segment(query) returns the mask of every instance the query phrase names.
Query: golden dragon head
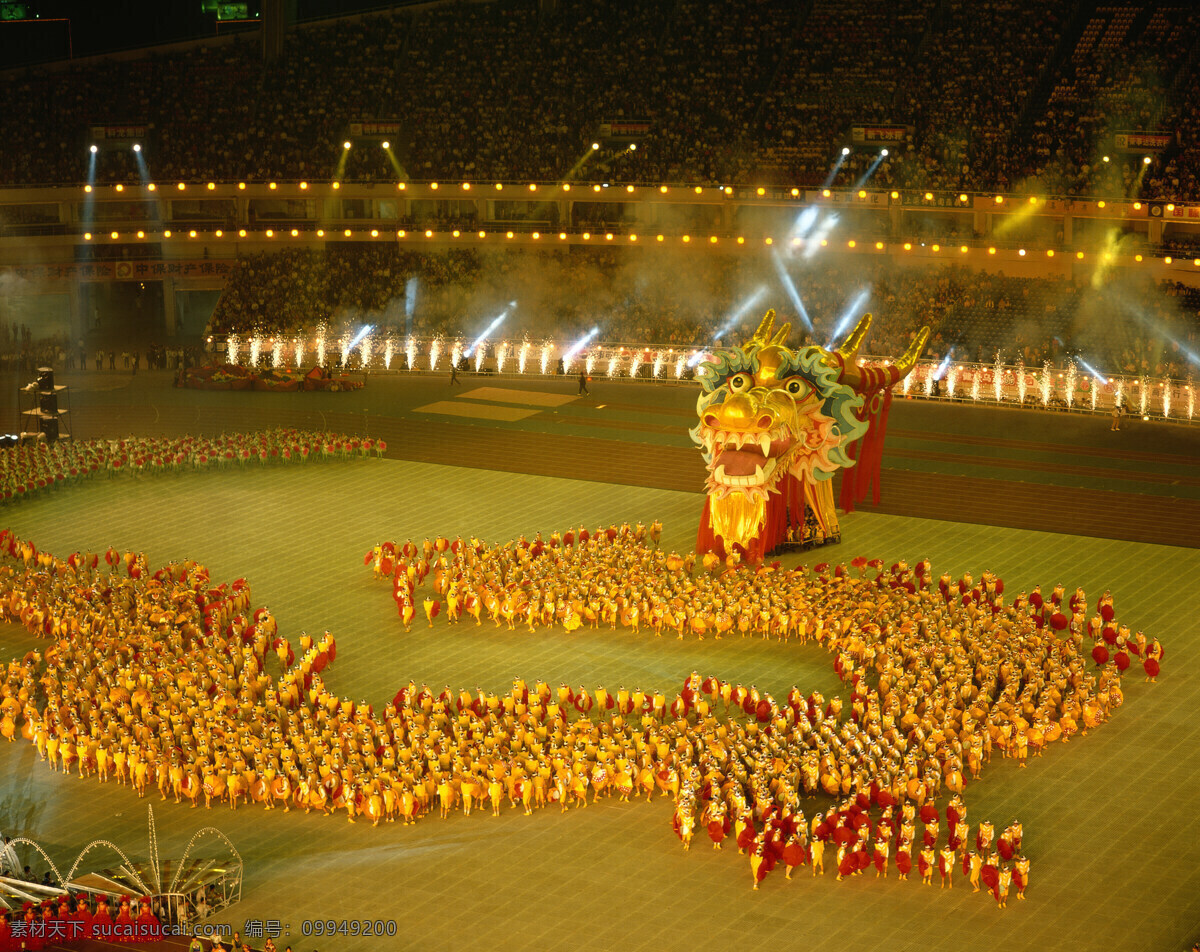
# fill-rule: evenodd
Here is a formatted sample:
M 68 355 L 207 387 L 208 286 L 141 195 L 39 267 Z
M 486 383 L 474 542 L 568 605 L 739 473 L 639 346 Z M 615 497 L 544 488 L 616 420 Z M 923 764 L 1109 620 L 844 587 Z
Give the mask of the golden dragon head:
M 902 358 L 882 367 L 858 367 L 854 361 L 873 319 L 866 313 L 840 346 L 832 351 L 813 345 L 794 350 L 786 346 L 790 323 L 776 328 L 774 310 L 767 312 L 751 340 L 738 347 L 720 348 L 701 364 L 697 377 L 703 389 L 697 404 L 698 424 L 689 434 L 702 448 L 708 471 L 707 489 L 714 532 L 730 544 L 746 545 L 762 524 L 768 494 L 776 491 L 787 473 L 812 483 L 831 479 L 838 468 L 854 465 L 846 448 L 866 433 L 873 401 L 911 371 L 928 338 L 928 328 L 922 328 Z

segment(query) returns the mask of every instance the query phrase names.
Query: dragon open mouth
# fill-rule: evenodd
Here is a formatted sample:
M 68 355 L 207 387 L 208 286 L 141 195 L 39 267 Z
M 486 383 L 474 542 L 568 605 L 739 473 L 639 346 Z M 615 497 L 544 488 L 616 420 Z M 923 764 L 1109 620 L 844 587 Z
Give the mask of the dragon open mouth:
M 698 435 L 710 459 L 708 491 L 770 491 L 778 480 L 788 470 L 785 459 L 797 442 L 790 432 L 782 427 L 758 434 L 725 431 L 705 426 Z

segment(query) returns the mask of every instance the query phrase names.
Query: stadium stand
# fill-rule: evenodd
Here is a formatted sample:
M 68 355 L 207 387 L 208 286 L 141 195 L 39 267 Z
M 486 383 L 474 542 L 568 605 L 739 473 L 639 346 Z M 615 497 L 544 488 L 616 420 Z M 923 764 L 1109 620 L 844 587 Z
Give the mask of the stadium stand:
M 159 179 L 293 180 L 341 174 L 349 180 L 469 179 L 812 184 L 825 178 L 837 150 L 863 125 L 886 123 L 912 127 L 912 134 L 875 172 L 878 184 L 989 190 L 1025 187 L 1044 193 L 1124 192 L 1179 199 L 1196 194 L 1195 102 L 1200 13 L 1180 3 L 1099 6 L 1080 0 L 925 0 L 905 5 L 903 16 L 867 0 L 745 3 L 740 0 L 589 0 L 545 13 L 521 0 L 442 5 L 308 25 L 290 32 L 283 58 L 264 68 L 254 43 L 242 37 L 176 52 L 11 72 L 0 132 L 13 147 L 0 152 L 0 185 L 79 182 L 84 175 L 87 130 L 98 123 L 137 122 L 153 126 L 145 157 Z M 381 149 L 340 149 L 352 120 L 401 120 L 392 165 Z M 1174 144 L 1146 170 L 1140 154 L 1115 154 L 1110 141 L 1116 133 L 1158 130 L 1172 134 Z M 127 151 L 100 155 L 99 181 L 136 181 L 137 168 Z M 866 145 L 840 169 L 838 185 L 855 182 L 876 152 Z M 637 120 L 637 143 L 623 142 L 621 130 Z

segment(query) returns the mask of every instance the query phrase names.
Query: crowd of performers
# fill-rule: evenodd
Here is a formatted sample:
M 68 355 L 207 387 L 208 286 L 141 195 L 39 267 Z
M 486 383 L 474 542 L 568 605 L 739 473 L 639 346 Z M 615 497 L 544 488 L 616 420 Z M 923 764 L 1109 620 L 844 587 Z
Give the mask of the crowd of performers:
M 995 843 L 991 822 L 978 825 L 972 845 L 963 802 L 964 770 L 976 779 L 996 748 L 1024 766 L 1029 755 L 1101 724 L 1123 702 L 1119 679 L 1133 655 L 1141 656 L 1148 681 L 1158 677 L 1162 646 L 1116 623 L 1111 593 L 1105 592 L 1089 621 L 1086 593 L 1057 587 L 1044 599 L 1039 587 L 1006 605 L 1003 581 L 995 576 L 932 579 L 930 563 L 892 565 L 856 560 L 857 575 L 843 566 L 818 565 L 816 571 L 739 567 L 737 559 L 663 553 L 658 547 L 661 525 L 570 531 L 491 547 L 463 539 L 380 544 L 365 556 L 377 576 L 393 579 L 393 595 L 406 630 L 412 625 L 419 588 L 433 575 L 422 606 L 431 627 L 444 604 L 450 623 L 485 613 L 497 625 L 622 627 L 674 632 L 678 638 L 729 635 L 819 642 L 835 656 L 834 668 L 851 693 L 844 721 L 842 701 L 791 690 L 782 706 L 769 694 L 694 674 L 673 702 L 661 693 L 559 690 L 558 701 L 588 715 L 597 700 L 618 718 L 647 715 L 653 724 L 669 716 L 685 726 L 675 762 L 680 775 L 673 826 L 687 847 L 699 822 L 718 848 L 733 828 L 740 852 L 749 851 L 755 886 L 780 862 L 824 872 L 825 843 L 835 845 L 838 880 L 873 867 L 885 876 L 892 861 L 905 880 L 915 860 L 923 881 L 952 885 L 955 864 L 978 891 L 981 880 L 1002 907 L 1014 882 L 1022 899 L 1029 875 L 1019 824 L 1011 824 Z M 822 792 L 842 801 L 806 822 L 800 798 Z M 945 788 L 955 796 L 945 814 L 947 838 L 940 842 L 938 798 Z M 744 711 L 748 724 L 713 717 L 721 706 Z M 1099 673 L 1090 674 L 1083 652 L 1088 635 Z M 615 780 L 623 792 L 640 779 L 623 770 Z M 463 694 L 457 706 L 479 709 L 484 699 Z
M 797 867 L 811 866 L 813 876 L 826 874 L 826 850 L 834 851 L 831 865 L 838 881 L 874 870 L 876 878 L 889 876 L 893 862 L 900 881 L 907 880 L 915 865 L 923 885 L 931 885 L 936 875 L 942 888 L 952 888 L 958 865 L 975 893 L 985 887 L 1003 909 L 1013 887 L 1022 900 L 1029 882 L 1030 861 L 1022 851 L 1023 827 L 1014 820 L 997 838 L 993 824 L 985 819 L 974 828 L 967 822 L 967 808 L 958 792 L 944 810 L 946 841 L 939 840 L 942 814 L 932 797 L 919 794 L 898 804 L 891 788 L 848 796 L 822 814 L 816 810 L 809 821 L 798 803 L 786 802 L 780 807 L 768 797 L 749 801 L 736 784 L 725 791 L 697 767 L 682 784 L 672 823 L 685 849 L 689 849 L 698 824 L 703 827 L 717 850 L 732 833 L 740 856 L 749 853 L 754 890 L 776 866 L 783 864 L 788 881 Z
M 450 539 L 380 543 L 364 556 L 378 578 L 390 578 L 404 630 L 411 631 L 419 589 L 432 574 L 429 592 L 420 600 L 430 628 L 444 605 L 450 624 L 467 616 L 482 625 L 482 615 L 509 628 L 560 625 L 570 632 L 585 625 L 673 632 L 679 637 L 737 634 L 800 641 L 819 640 L 836 653 L 835 669 L 843 681 L 857 682 L 878 657 L 894 652 L 919 627 L 921 640 L 941 641 L 943 651 L 971 639 L 959 629 L 978 628 L 1004 645 L 1017 638 L 1007 654 L 1026 645 L 1046 654 L 1052 641 L 1075 658 L 1082 649 L 1085 630 L 1094 644 L 1090 654 L 1098 667 L 1112 663 L 1119 675 L 1129 668 L 1131 654 L 1142 658 L 1147 680 L 1156 680 L 1164 650 L 1159 643 L 1116 623 L 1113 596 L 1106 590 L 1088 621 L 1088 600 L 1081 588 L 1068 596 L 1060 583 L 1046 599 L 1040 585 L 1006 605 L 1003 580 L 986 571 L 977 583 L 969 573 L 957 581 L 947 574 L 933 583 L 930 562 L 897 563 L 885 572 L 881 560 L 854 559 L 853 568 L 820 564 L 813 570 L 781 570 L 779 564 L 740 567 L 738 556 L 665 553 L 658 546 L 662 528 L 659 522 L 643 525 L 574 530 L 489 546 L 477 540 Z M 874 614 L 885 608 L 894 614 L 886 634 Z
M 0 952 L 36 951 L 48 947 L 60 947 L 69 943 L 91 940 L 137 945 L 162 940 L 162 927 L 148 900 L 140 901 L 136 898 L 122 897 L 119 902 L 100 896 L 94 900 L 85 894 L 74 897 L 47 899 L 37 904 L 26 901 L 20 911 L 0 910 Z
M 1106 593 L 1091 622 L 1084 592 L 1021 595 L 1007 604 L 999 577 L 934 580 L 928 563 L 787 570 L 776 565 L 742 566 L 660 552 L 657 525 L 576 531 L 496 546 L 462 540 L 380 545 L 368 557 L 377 575 L 388 578 L 406 625 L 420 597 L 431 626 L 443 600 L 451 623 L 486 613 L 498 624 L 640 626 L 703 637 L 707 633 L 812 641 L 831 653 L 848 700 L 791 689 L 780 703 L 768 692 L 692 673 L 678 691 L 570 687 L 517 679 L 509 692 L 435 690 L 409 682 L 382 711 L 328 692 L 320 673 L 337 655 L 333 636 L 301 636 L 299 660 L 266 608 L 253 609 L 245 580 L 215 586 L 197 562 L 170 563 L 154 572 L 138 552 L 74 553 L 62 560 L 7 532 L 0 533 L 0 613 L 49 641 L 0 670 L 0 735 L 28 738 L 51 766 L 199 805 L 249 803 L 410 823 L 425 815 L 588 805 L 599 797 L 667 794 L 675 799 L 674 824 L 686 843 L 699 821 L 718 845 L 728 831 L 751 854 L 756 883 L 777 863 L 823 870 L 826 842 L 836 849 L 839 876 L 911 865 L 950 884 L 954 860 L 1005 900 L 1006 884 L 1028 882 L 1019 824 L 994 839 L 990 823 L 968 827 L 961 793 L 996 751 L 1020 761 L 1101 724 L 1122 703 L 1120 656 L 1140 653 L 1149 677 L 1157 676 L 1162 647 L 1118 624 Z M 1089 633 L 1097 646 L 1112 643 L 1118 655 L 1095 669 L 1084 645 Z M 803 801 L 831 797 L 836 805 L 805 820 Z

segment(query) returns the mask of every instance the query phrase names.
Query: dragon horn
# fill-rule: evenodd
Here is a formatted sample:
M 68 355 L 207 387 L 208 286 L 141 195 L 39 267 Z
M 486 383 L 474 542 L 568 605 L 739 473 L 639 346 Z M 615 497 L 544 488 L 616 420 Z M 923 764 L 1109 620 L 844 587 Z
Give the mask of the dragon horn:
M 847 362 L 852 361 L 857 354 L 863 340 L 870 329 L 873 319 L 871 313 L 866 313 L 860 319 L 854 328 L 847 336 L 841 345 L 836 348 L 836 352 Z
M 923 326 L 899 360 L 893 365 L 898 375 L 896 379 L 900 380 L 907 376 L 915 366 L 930 336 L 930 330 L 928 326 Z
M 766 313 L 754 335 L 751 341 L 766 345 L 769 340 L 771 335 L 775 317 L 775 313 L 774 309 L 769 309 Z
M 769 343 L 774 346 L 779 346 L 784 344 L 790 332 L 791 325 L 790 322 L 781 325 Z
M 870 315 L 865 315 L 843 346 L 836 351 L 843 359 L 841 380 L 859 393 L 873 392 L 890 387 L 902 380 L 912 371 L 929 338 L 929 327 L 922 327 L 904 353 L 898 360 L 883 367 L 859 368 L 853 361 L 853 354 L 861 343 L 860 331 L 864 331 L 864 324 L 869 325 Z M 846 345 L 853 344 L 853 350 L 847 351 Z

